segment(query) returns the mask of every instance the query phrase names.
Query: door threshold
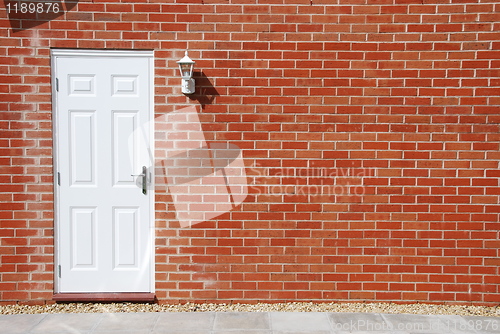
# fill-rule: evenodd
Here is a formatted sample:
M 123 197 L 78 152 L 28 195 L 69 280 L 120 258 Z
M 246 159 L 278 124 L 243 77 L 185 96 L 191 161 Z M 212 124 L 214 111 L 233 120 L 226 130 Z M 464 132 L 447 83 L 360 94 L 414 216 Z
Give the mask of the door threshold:
M 149 302 L 155 302 L 156 298 L 155 293 L 55 293 L 52 299 L 57 302 Z

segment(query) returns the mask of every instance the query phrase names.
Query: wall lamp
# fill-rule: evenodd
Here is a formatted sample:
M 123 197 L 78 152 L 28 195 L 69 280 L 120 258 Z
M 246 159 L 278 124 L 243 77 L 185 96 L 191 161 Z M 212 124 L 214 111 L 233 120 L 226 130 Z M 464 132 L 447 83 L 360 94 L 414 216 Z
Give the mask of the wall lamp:
M 187 50 L 184 57 L 176 62 L 179 66 L 180 71 L 182 79 L 181 89 L 182 87 L 182 93 L 187 95 L 195 93 L 195 80 L 192 78 L 195 61 L 193 61 L 188 55 Z

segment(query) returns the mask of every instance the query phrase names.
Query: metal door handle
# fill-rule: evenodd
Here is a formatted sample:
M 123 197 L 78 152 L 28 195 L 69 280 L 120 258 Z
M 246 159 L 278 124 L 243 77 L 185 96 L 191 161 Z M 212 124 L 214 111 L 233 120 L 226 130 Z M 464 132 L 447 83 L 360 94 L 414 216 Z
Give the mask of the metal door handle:
M 142 177 L 142 192 L 143 194 L 147 194 L 147 168 L 148 167 L 144 166 L 142 168 L 142 173 L 140 174 L 131 174 L 131 176 L 137 176 Z

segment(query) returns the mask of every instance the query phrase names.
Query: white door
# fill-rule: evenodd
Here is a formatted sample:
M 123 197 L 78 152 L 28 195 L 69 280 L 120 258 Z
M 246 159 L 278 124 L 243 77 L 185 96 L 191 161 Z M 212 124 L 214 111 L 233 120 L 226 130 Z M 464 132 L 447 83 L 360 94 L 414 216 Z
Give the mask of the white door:
M 153 177 L 152 129 L 147 124 L 152 124 L 153 68 L 153 52 L 115 51 L 81 51 L 53 50 L 52 57 L 54 92 L 54 121 L 56 189 L 57 279 L 56 289 L 58 293 L 135 292 L 153 292 L 154 283 L 153 254 L 154 221 L 153 206 L 154 196 L 151 181 Z

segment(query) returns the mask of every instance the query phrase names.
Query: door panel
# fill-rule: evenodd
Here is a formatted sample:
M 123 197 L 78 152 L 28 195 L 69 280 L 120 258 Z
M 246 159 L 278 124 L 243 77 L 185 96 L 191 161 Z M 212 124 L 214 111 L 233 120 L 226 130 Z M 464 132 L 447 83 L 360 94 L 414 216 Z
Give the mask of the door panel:
M 142 177 L 131 175 L 142 173 L 142 166 L 153 166 L 152 147 L 152 129 L 145 129 L 144 125 L 152 123 L 152 53 L 148 56 L 107 55 L 103 52 L 99 56 L 81 55 L 53 55 L 54 75 L 59 88 L 55 93 L 55 128 L 56 170 L 60 176 L 56 191 L 58 265 L 60 265 L 60 275 L 57 286 L 60 293 L 83 292 L 153 292 L 153 209 L 152 168 L 148 170 L 147 194 L 142 193 Z
M 97 264 L 96 257 L 96 207 L 84 208 L 72 207 L 71 210 L 70 226 L 71 240 L 71 248 L 70 252 L 71 256 L 71 269 L 95 269 Z
M 78 186 L 82 185 L 91 186 L 96 186 L 95 178 L 96 174 L 96 161 L 95 157 L 96 149 L 95 130 L 96 132 L 95 119 L 95 111 L 69 111 L 70 117 L 69 151 L 71 170 L 70 168 L 71 178 L 71 186 Z
M 137 173 L 139 167 L 136 162 L 138 161 L 137 150 L 140 149 L 139 144 L 137 139 L 139 118 L 138 111 L 113 111 L 113 178 L 115 186 L 129 186 L 133 184 L 135 178 L 130 175 Z
M 114 218 L 113 216 L 114 232 L 113 238 L 114 244 L 114 268 L 137 268 L 138 262 L 137 256 L 140 252 L 138 250 L 138 243 L 140 231 L 138 219 L 140 215 L 139 208 L 114 208 Z

